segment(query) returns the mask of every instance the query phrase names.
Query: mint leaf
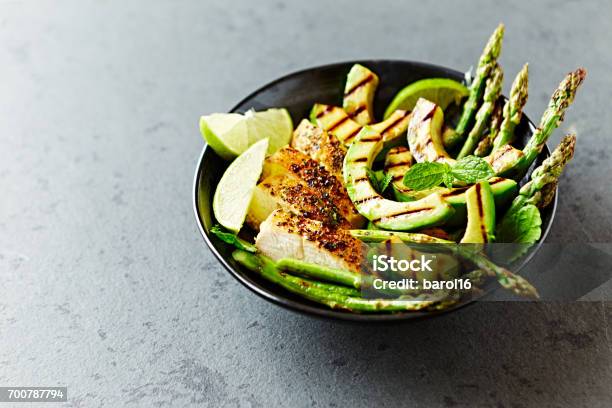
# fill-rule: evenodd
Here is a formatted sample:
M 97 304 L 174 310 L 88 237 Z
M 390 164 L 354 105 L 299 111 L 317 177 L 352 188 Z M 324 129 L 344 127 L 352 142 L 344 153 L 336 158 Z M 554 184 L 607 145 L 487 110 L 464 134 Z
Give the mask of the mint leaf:
M 393 178 L 391 174 L 381 174 L 380 176 L 374 171 L 367 167 L 366 171 L 370 182 L 376 191 L 382 194 L 388 187 Z
M 529 204 L 516 211 L 508 212 L 502 219 L 501 223 L 498 225 L 496 233 L 498 242 L 527 244 L 532 244 L 538 241 L 541 236 L 541 225 L 542 223 L 540 213 L 537 207 L 533 204 Z
M 246 241 L 239 238 L 235 234 L 223 231 L 223 229 L 218 225 L 214 225 L 209 231 L 216 236 L 221 240 L 236 247 L 237 248 L 249 252 L 253 253 L 257 252 L 257 248 L 252 244 Z
M 448 181 L 448 176 L 446 176 L 450 170 L 450 166 L 444 163 L 432 162 L 421 162 L 423 163 L 418 163 L 409 168 L 409 169 L 404 176 L 403 182 L 405 186 L 417 191 L 431 188 L 440 185 L 444 180 Z
M 453 184 L 454 178 L 449 172 L 443 174 L 443 184 L 449 189 L 453 187 Z
M 483 180 L 487 180 L 495 175 L 494 171 L 491 167 L 483 158 L 475 156 L 467 156 L 457 161 L 451 170 L 451 173 L 454 178 L 469 184 L 473 184 Z
M 393 176 L 389 173 L 386 173 L 383 178 L 384 179 L 380 180 L 380 186 L 381 190 L 380 191 L 381 193 L 385 191 L 389 186 L 392 180 L 393 180 Z

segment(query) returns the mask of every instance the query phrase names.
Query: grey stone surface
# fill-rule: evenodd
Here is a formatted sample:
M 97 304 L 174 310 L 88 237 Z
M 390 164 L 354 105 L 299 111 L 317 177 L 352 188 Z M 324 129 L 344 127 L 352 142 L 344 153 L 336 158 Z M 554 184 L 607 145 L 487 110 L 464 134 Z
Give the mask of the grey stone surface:
M 611 303 L 601 302 L 555 303 L 494 303 L 477 305 L 440 318 L 395 326 L 348 325 L 293 314 L 263 301 L 238 284 L 214 260 L 199 236 L 191 210 L 191 179 L 202 144 L 197 128 L 199 114 L 226 110 L 247 93 L 284 73 L 310 66 L 357 58 L 394 58 L 419 60 L 464 69 L 474 63 L 487 36 L 500 20 L 508 26 L 502 61 L 508 77 L 529 60 L 532 90 L 527 112 L 536 119 L 563 74 L 581 64 L 589 69 L 589 77 L 561 130 L 575 129 L 579 134 L 577 156 L 562 180 L 559 214 L 550 239 L 559 242 L 610 242 L 612 191 L 609 97 L 612 86 L 612 7 L 609 1 L 427 2 L 252 2 L 31 0 L 0 2 L 0 385 L 68 385 L 70 407 L 118 406 L 285 406 L 608 407 L 612 404 Z

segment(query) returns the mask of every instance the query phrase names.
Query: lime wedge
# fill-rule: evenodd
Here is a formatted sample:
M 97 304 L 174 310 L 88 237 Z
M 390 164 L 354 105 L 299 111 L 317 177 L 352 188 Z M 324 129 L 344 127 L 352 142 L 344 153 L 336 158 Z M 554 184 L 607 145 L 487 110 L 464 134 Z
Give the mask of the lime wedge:
M 293 130 L 292 121 L 287 109 L 269 109 L 265 111 L 257 112 L 250 110 L 243 115 L 235 113 L 218 113 L 200 117 L 200 130 L 208 145 L 212 147 L 218 155 L 227 160 L 231 160 L 241 154 L 256 142 L 265 138 L 269 139 L 268 153 L 272 153 L 289 143 Z
M 394 112 L 398 109 L 412 111 L 418 99 L 422 97 L 432 102 L 441 107 L 441 109 L 446 109 L 451 102 L 459 104 L 463 98 L 469 94 L 469 90 L 465 86 L 458 82 L 447 78 L 431 78 L 417 81 L 403 88 L 394 98 L 385 111 L 384 116 L 385 120 Z
M 262 171 L 263 164 L 269 145 L 268 139 L 264 139 L 255 143 L 235 159 L 227 168 L 217 186 L 213 199 L 213 211 L 216 219 L 222 226 L 231 231 L 237 233 L 241 228 L 244 222 L 253 194 L 256 185 Z

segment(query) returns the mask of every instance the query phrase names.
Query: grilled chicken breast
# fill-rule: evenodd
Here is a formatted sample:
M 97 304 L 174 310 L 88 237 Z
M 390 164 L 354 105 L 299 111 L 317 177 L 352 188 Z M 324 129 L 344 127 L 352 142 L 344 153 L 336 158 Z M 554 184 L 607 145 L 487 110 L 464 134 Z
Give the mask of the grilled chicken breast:
M 301 152 L 309 156 L 314 160 L 318 162 L 331 174 L 342 180 L 342 169 L 344 157 L 346 153 L 346 149 L 342 143 L 333 135 L 314 125 L 305 118 L 295 130 L 291 142 L 291 146 Z
M 359 272 L 366 252 L 361 241 L 351 236 L 347 230 L 327 225 L 319 221 L 309 219 L 280 209 L 272 212 L 269 216 L 260 226 L 260 231 L 256 238 L 256 246 L 260 252 L 274 260 L 278 260 L 282 258 L 292 258 L 332 268 L 343 269 Z
M 284 147 L 265 160 L 263 168 L 262 177 L 266 178 L 273 175 L 282 174 L 302 180 L 310 188 L 317 191 L 321 197 L 332 202 L 337 208 L 340 214 L 350 223 L 353 228 L 359 228 L 365 223 L 365 219 L 360 215 L 350 199 L 343 183 L 330 173 L 321 165 L 306 155 L 291 147 Z
M 310 187 L 302 180 L 283 174 L 276 174 L 265 178 L 256 186 L 248 213 L 246 221 L 254 230 L 258 230 L 260 225 L 274 210 L 281 208 L 306 218 L 310 218 L 331 225 L 335 225 L 345 228 L 350 228 L 350 224 L 340 213 L 338 209 L 330 199 L 317 190 Z

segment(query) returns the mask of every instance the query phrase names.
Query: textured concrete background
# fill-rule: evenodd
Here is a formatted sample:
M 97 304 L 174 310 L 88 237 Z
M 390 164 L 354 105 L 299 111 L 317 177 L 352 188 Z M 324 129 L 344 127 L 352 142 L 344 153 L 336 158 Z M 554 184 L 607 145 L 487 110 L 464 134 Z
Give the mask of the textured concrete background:
M 202 143 L 197 127 L 199 114 L 226 110 L 255 88 L 285 73 L 314 65 L 357 58 L 405 58 L 465 69 L 475 62 L 486 38 L 500 20 L 508 25 L 502 63 L 509 78 L 526 60 L 531 63 L 529 115 L 538 118 L 553 88 L 567 71 L 584 64 L 590 75 L 562 128 L 579 131 L 578 151 L 561 184 L 560 210 L 550 240 L 560 242 L 610 242 L 612 198 L 609 97 L 612 89 L 612 7 L 609 1 L 483 2 L 389 2 L 372 7 L 366 2 L 257 2 L 32 0 L 0 2 L 0 385 L 68 385 L 70 407 L 161 406 L 390 406 L 609 407 L 612 402 L 611 303 L 537 304 L 483 303 L 437 319 L 396 326 L 359 326 L 316 320 L 280 309 L 251 294 L 228 275 L 204 247 L 191 212 L 191 180 Z

